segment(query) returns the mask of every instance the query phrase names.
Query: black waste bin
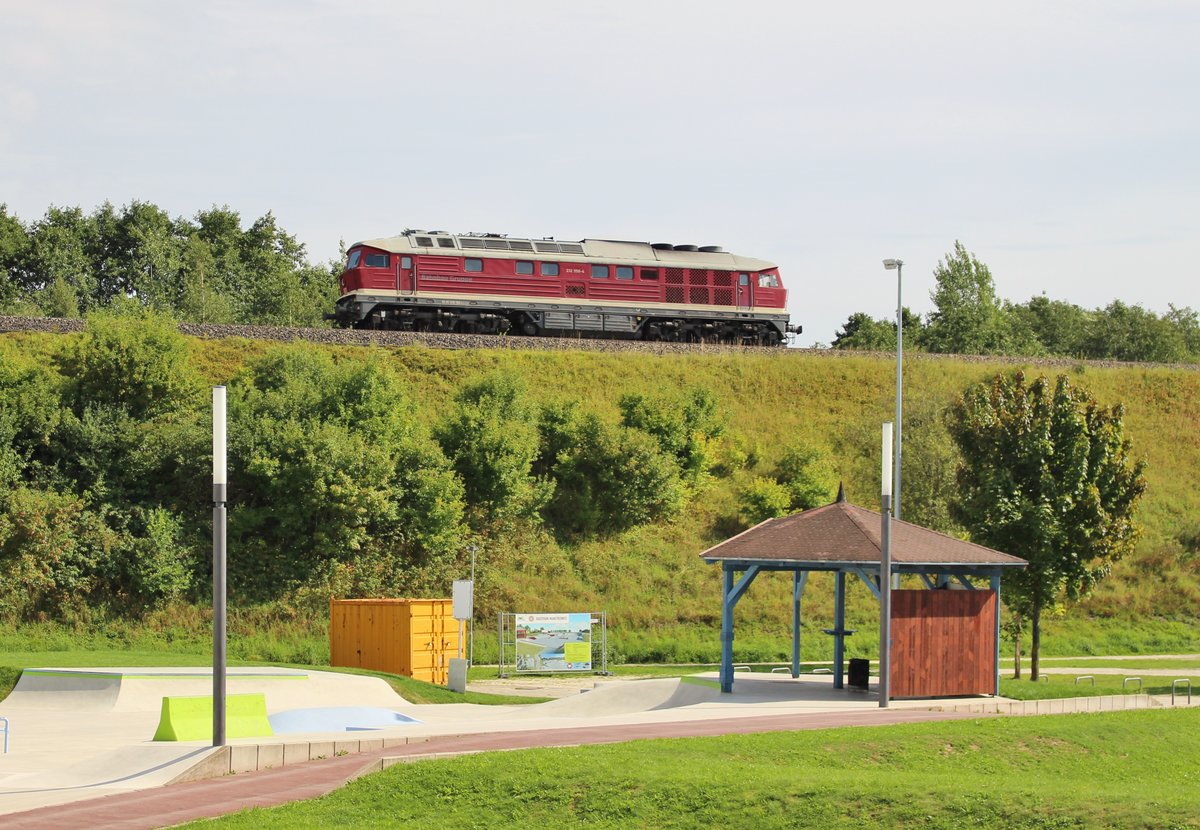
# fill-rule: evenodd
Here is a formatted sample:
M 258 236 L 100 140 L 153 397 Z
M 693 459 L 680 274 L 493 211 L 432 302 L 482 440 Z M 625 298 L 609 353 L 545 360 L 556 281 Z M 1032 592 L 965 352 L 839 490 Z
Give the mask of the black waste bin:
M 869 686 L 869 660 L 860 658 L 850 658 L 849 664 L 847 684 L 852 687 L 866 690 Z

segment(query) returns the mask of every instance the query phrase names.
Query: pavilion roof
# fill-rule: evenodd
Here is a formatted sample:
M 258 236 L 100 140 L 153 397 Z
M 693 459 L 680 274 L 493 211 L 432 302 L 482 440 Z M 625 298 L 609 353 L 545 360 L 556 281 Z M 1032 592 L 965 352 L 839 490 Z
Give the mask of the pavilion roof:
M 881 514 L 841 500 L 832 504 L 783 517 L 767 520 L 702 552 L 700 556 L 708 562 L 732 560 L 749 563 L 830 566 L 879 564 L 881 560 Z M 1020 558 L 900 520 L 891 522 L 891 557 L 894 565 L 920 565 L 974 567 L 1024 567 L 1028 563 Z

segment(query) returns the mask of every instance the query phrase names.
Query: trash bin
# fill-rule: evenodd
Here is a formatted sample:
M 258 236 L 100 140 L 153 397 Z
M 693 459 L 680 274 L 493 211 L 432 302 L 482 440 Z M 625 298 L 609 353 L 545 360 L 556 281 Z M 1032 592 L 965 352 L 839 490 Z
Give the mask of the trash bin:
M 850 658 L 849 663 L 847 684 L 851 687 L 866 690 L 869 686 L 869 660 L 861 658 Z

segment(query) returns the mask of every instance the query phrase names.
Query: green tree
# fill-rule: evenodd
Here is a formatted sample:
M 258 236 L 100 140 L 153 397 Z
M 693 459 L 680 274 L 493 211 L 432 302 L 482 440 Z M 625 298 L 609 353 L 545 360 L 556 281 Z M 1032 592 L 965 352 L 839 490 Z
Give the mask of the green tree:
M 755 524 L 765 519 L 786 515 L 831 503 L 836 495 L 838 479 L 824 451 L 803 443 L 787 447 L 769 477 L 755 477 L 738 491 L 741 512 L 748 522 Z
M 993 279 L 988 267 L 956 241 L 954 251 L 939 263 L 934 272 L 937 285 L 930 295 L 936 309 L 930 314 L 923 339 L 926 347 L 930 352 L 962 354 L 1006 354 L 1009 347 L 1009 328 L 1002 304 L 996 295 Z
M 188 364 L 188 348 L 173 319 L 135 306 L 121 311 L 96 312 L 88 316 L 85 333 L 67 352 L 63 360 L 64 373 L 71 379 L 67 397 L 78 415 L 89 405 L 111 405 L 125 408 L 133 418 L 141 420 L 178 408 L 196 399 L 200 387 Z
M 1032 679 L 1038 679 L 1041 618 L 1064 597 L 1070 602 L 1084 596 L 1132 546 L 1139 530 L 1133 515 L 1145 488 L 1144 463 L 1133 460 L 1130 442 L 1124 436 L 1122 406 L 1104 407 L 1061 375 L 1053 385 L 1043 376 L 1028 384 L 1021 371 L 969 388 L 952 407 L 949 429 L 963 457 L 958 473 L 959 495 L 951 507 L 976 542 L 1028 559 L 1029 567 L 1006 576 L 1006 598 L 1011 609 L 1030 621 Z
M 865 313 L 859 312 L 851 315 L 832 343 L 832 348 L 839 349 L 875 351 L 896 351 L 896 327 L 894 319 L 886 319 L 876 320 Z M 903 312 L 904 334 L 904 350 L 917 350 L 921 348 L 924 328 L 920 317 L 905 306 Z
M 24 298 L 22 290 L 21 270 L 25 264 L 29 242 L 27 231 L 19 218 L 8 213 L 7 203 L 0 203 L 0 311 L 16 310 Z
M 694 489 L 700 489 L 706 481 L 724 432 L 724 416 L 720 413 L 715 396 L 708 389 L 693 387 L 676 396 L 651 397 L 640 394 L 623 395 L 618 404 L 624 426 L 645 432 L 654 438 L 664 453 L 677 461 L 684 481 Z
M 403 590 L 419 578 L 444 589 L 446 571 L 464 540 L 462 486 L 442 452 L 418 425 L 413 404 L 394 372 L 375 360 L 335 362 L 327 352 L 302 346 L 279 348 L 251 361 L 230 386 L 230 466 L 237 471 L 238 497 L 230 515 L 230 542 L 244 552 L 248 566 L 232 576 L 231 586 L 244 598 L 272 598 L 305 585 L 362 584 L 351 571 L 386 573 L 389 590 Z
M 534 407 L 527 399 L 523 383 L 513 373 L 497 373 L 465 385 L 456 397 L 456 410 L 436 431 L 436 437 L 464 484 L 466 498 L 478 525 L 513 518 L 535 518 L 553 492 L 553 481 L 532 475 L 533 465 L 539 453 L 540 439 Z
M 655 438 L 647 432 L 622 426 L 610 426 L 593 413 L 581 414 L 572 405 L 548 408 L 541 419 L 542 447 L 535 469 L 549 470 L 557 485 L 545 511 L 550 525 L 561 533 L 569 535 L 613 534 L 650 522 L 674 516 L 686 503 L 689 489 L 682 479 L 680 467 L 674 457 L 664 452 Z
M 1130 306 L 1119 301 L 1115 301 L 1097 312 L 1087 338 L 1087 351 L 1091 357 L 1130 361 L 1170 363 L 1184 361 L 1188 356 L 1188 348 L 1182 331 L 1169 321 L 1137 305 Z
M 1086 339 L 1093 315 L 1079 306 L 1065 301 L 1051 300 L 1042 295 L 1032 298 L 1024 304 L 1011 306 L 1008 312 L 1015 328 L 1030 331 L 1046 354 L 1070 357 L 1084 357 L 1087 353 Z

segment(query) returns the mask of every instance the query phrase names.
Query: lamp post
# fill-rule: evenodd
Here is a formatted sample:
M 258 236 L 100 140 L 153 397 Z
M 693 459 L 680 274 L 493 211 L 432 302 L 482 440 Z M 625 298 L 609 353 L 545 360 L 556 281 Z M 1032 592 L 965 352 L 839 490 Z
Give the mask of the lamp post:
M 213 414 L 213 662 L 213 746 L 226 745 L 226 719 L 225 714 L 226 692 L 226 527 L 227 470 L 226 446 L 226 386 L 215 386 L 213 390 L 212 406 Z
M 897 309 L 896 313 L 897 335 L 896 402 L 895 412 L 894 471 L 894 480 L 892 506 L 892 515 L 897 519 L 901 518 L 900 505 L 902 445 L 902 371 L 903 349 L 902 260 L 889 258 L 882 261 L 886 270 L 897 270 Z
M 892 481 L 892 423 L 884 422 L 882 430 L 881 522 L 881 556 L 879 586 L 880 608 L 880 637 L 879 704 L 880 708 L 888 708 L 890 695 L 891 593 L 892 589 L 890 524 L 891 520 L 890 504 Z

